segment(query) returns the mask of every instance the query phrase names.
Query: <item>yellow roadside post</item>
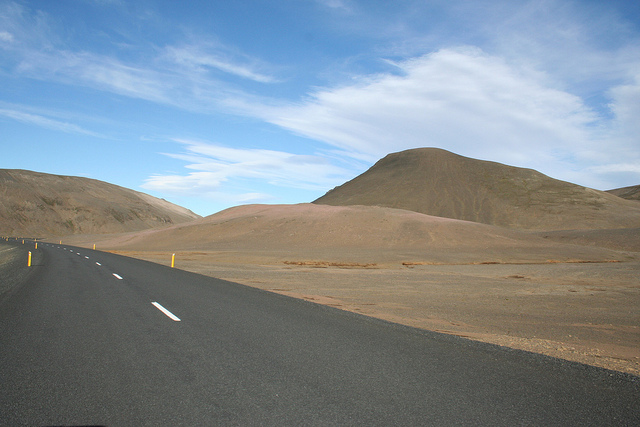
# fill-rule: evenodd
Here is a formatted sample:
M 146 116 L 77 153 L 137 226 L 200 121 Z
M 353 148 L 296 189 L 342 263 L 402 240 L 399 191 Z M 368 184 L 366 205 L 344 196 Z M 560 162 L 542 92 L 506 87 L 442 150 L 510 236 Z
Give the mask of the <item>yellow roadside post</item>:
M 38 244 L 39 243 L 35 242 L 35 249 L 37 249 Z
M 96 244 L 94 242 L 93 246 L 93 250 L 97 249 L 96 248 Z
M 172 254 L 171 264 L 171 268 L 174 268 L 175 260 L 175 254 L 176 253 Z
M 31 267 L 32 259 L 32 254 L 30 250 L 28 253 L 28 267 Z

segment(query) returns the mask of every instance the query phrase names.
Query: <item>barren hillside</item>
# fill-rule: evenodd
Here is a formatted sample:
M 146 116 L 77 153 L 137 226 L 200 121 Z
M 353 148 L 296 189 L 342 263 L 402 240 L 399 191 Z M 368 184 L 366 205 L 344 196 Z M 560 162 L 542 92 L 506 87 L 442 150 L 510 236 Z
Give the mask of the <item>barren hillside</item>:
M 606 192 L 617 196 L 625 199 L 632 200 L 640 201 L 640 185 L 635 186 L 631 186 L 617 189 L 607 190 Z
M 640 226 L 640 206 L 634 201 L 625 200 L 604 192 L 553 179 L 534 170 L 508 166 L 498 163 L 467 158 L 437 148 L 421 148 L 390 154 L 379 161 L 365 173 L 334 189 L 312 203 L 318 204 L 382 206 L 410 210 L 436 216 L 465 220 L 513 228 L 537 230 L 630 228 Z
M 615 259 L 620 255 L 605 249 L 560 244 L 526 232 L 471 222 L 431 216 L 411 211 L 380 207 L 358 206 L 334 206 L 307 204 L 293 205 L 248 205 L 231 208 L 199 220 L 166 228 L 109 236 L 81 236 L 64 239 L 66 243 L 89 246 L 97 241 L 100 248 L 130 251 L 199 251 L 226 253 L 231 257 L 258 258 L 273 260 L 316 260 L 333 262 L 394 263 L 415 261 L 438 263 L 510 262 L 538 262 L 576 260 L 599 261 Z
M 0 173 L 0 234 L 41 237 L 48 236 L 88 233 L 112 233 L 141 230 L 191 221 L 200 217 L 188 210 L 163 200 L 138 192 L 111 184 L 88 178 L 54 175 L 21 170 L 10 170 L 2 169 Z

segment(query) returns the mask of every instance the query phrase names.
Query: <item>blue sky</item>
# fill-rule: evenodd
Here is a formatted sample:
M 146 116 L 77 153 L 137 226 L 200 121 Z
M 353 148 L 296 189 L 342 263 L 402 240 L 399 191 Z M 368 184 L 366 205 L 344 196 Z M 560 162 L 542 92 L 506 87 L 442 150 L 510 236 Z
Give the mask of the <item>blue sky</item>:
M 95 178 L 162 197 L 205 216 L 242 203 L 306 203 L 359 174 L 388 153 L 416 147 L 437 147 L 470 157 L 536 169 L 552 177 L 602 190 L 640 184 L 640 2 L 615 0 L 486 0 L 383 1 L 369 0 L 160 1 L 156 0 L 0 0 L 0 167 Z

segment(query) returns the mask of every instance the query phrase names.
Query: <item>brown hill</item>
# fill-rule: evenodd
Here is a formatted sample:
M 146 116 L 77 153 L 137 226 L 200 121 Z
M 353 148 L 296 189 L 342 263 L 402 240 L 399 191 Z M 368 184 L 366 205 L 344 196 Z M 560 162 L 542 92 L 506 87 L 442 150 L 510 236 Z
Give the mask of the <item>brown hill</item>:
M 97 242 L 101 249 L 133 251 L 203 251 L 214 252 L 237 263 L 238 258 L 272 260 L 320 260 L 333 262 L 394 263 L 409 261 L 436 263 L 509 262 L 545 262 L 549 260 L 604 260 L 615 259 L 620 255 L 606 249 L 564 245 L 525 232 L 471 222 L 431 216 L 411 211 L 390 208 L 363 206 L 334 206 L 307 204 L 293 205 L 248 205 L 231 208 L 199 220 L 162 229 L 155 229 L 121 235 L 100 236 L 81 236 L 65 239 L 66 243 L 87 246 Z
M 0 234 L 12 236 L 31 236 L 38 237 L 87 233 L 113 233 L 140 230 L 190 221 L 200 217 L 188 210 L 163 200 L 138 192 L 111 184 L 88 178 L 54 175 L 21 170 L 0 169 Z
M 617 189 L 607 190 L 606 192 L 617 196 L 625 199 L 632 200 L 640 201 L 640 185 L 635 186 L 631 186 Z
M 464 220 L 513 228 L 539 230 L 628 228 L 640 226 L 640 207 L 636 202 L 625 200 L 604 192 L 553 179 L 536 171 L 468 158 L 435 148 L 421 148 L 390 154 L 379 161 L 367 171 L 354 179 L 328 192 L 312 203 L 331 205 L 359 205 L 382 206 L 410 210 L 430 215 Z

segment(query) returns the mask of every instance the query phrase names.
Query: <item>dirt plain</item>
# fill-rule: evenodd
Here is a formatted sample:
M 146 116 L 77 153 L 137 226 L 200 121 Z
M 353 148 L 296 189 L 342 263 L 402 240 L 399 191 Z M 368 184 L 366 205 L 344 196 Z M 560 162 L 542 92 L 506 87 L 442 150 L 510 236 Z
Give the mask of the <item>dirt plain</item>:
M 205 218 L 193 224 L 115 236 L 71 236 L 63 239 L 65 243 L 89 247 L 96 243 L 98 249 L 169 265 L 173 254 L 178 268 L 398 323 L 625 372 L 640 376 L 640 235 L 638 229 L 604 231 L 595 236 L 574 231 L 569 234 L 521 232 L 468 222 L 432 217 L 394 209 L 366 207 L 333 207 L 304 204 L 291 206 L 247 206 Z M 361 230 L 377 230 L 366 236 Z M 325 242 L 320 236 L 331 236 Z

